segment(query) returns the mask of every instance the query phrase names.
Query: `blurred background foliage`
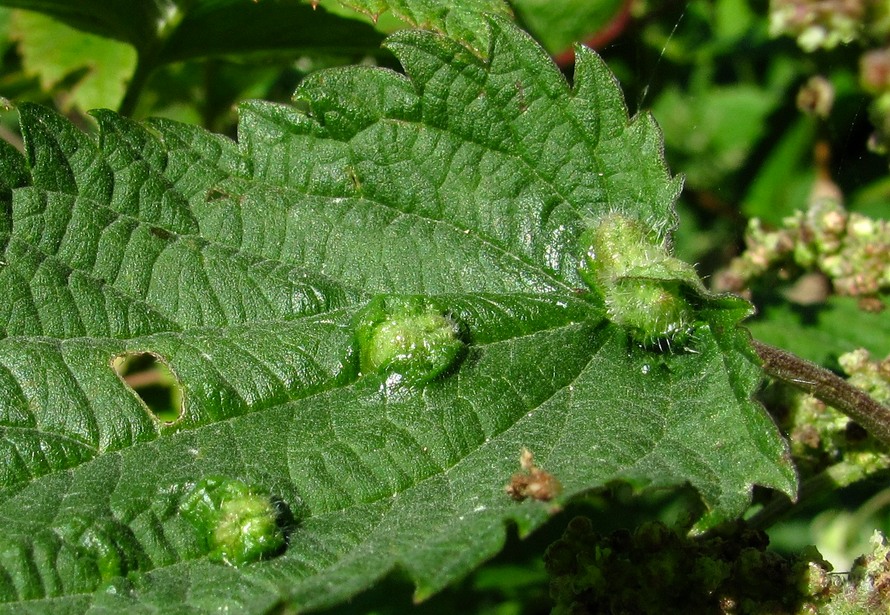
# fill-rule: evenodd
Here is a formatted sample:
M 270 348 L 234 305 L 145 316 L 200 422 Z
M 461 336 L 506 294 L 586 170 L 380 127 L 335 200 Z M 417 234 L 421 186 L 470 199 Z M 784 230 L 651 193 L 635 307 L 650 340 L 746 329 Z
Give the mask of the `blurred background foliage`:
M 573 43 L 582 42 L 597 49 L 620 80 L 631 113 L 651 111 L 664 131 L 666 160 L 672 171 L 686 176 L 686 187 L 678 204 L 681 222 L 675 237 L 675 250 L 715 284 L 745 249 L 745 233 L 752 218 L 760 221 L 748 238 L 749 254 L 756 254 L 792 214 L 829 202 L 877 222 L 863 243 L 884 268 L 885 285 L 861 295 L 841 296 L 828 273 L 797 258 L 775 258 L 734 291 L 746 293 L 759 310 L 750 324 L 754 336 L 841 372 L 841 356 L 860 347 L 877 359 L 890 355 L 890 318 L 882 311 L 890 283 L 890 241 L 887 237 L 890 190 L 886 145 L 890 131 L 890 19 L 887 2 L 866 0 L 600 0 L 516 0 L 503 8 L 541 42 L 571 80 Z M 137 34 L 113 40 L 40 14 L 0 5 L 0 96 L 11 102 L 32 101 L 55 107 L 87 131 L 93 128 L 86 110 L 111 107 L 136 117 L 163 116 L 236 137 L 237 103 L 250 97 L 286 102 L 303 76 L 319 68 L 356 63 L 399 67 L 379 44 L 386 34 L 406 25 L 391 14 L 336 5 L 262 0 L 271 9 L 262 19 L 279 21 L 287 5 L 325 24 L 313 39 L 290 22 L 264 36 L 262 22 L 224 40 L 212 29 L 159 51 Z M 604 531 L 653 519 L 677 523 L 698 511 L 698 499 L 688 491 L 638 493 L 618 485 L 578 502 L 529 540 L 512 539 L 502 555 L 458 585 L 416 608 L 425 612 L 527 613 L 548 612 L 547 576 L 541 555 L 546 545 L 557 539 L 574 513 L 590 515 Z M 769 531 L 774 549 L 791 552 L 813 543 L 841 571 L 866 549 L 873 529 L 890 530 L 890 489 L 885 488 L 888 465 L 879 450 L 869 471 L 824 473 L 826 466 L 801 471 L 832 479 L 795 508 L 761 497 L 755 506 L 778 512 Z M 401 612 L 411 605 L 411 586 L 398 576 L 358 597 L 344 612 Z M 786 391 L 768 389 L 763 398 L 789 436 L 796 427 L 782 422 L 799 401 Z M 1 113 L 0 136 L 21 148 L 15 113 Z M 842 450 L 826 462 L 840 469 L 847 461 Z M 227 18 L 212 14 L 206 21 L 211 25 Z M 830 428 L 846 434 L 845 423 Z

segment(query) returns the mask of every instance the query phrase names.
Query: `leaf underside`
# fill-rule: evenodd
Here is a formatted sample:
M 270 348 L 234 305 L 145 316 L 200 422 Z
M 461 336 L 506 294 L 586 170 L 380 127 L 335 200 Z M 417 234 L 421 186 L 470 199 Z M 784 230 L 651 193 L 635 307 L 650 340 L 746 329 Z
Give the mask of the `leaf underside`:
M 659 353 L 634 346 L 621 328 L 606 321 L 594 293 L 580 292 L 578 236 L 605 213 L 617 211 L 646 221 L 668 238 L 680 181 L 670 178 L 662 160 L 660 132 L 647 114 L 629 121 L 616 82 L 596 54 L 579 48 L 573 89 L 534 42 L 506 21 L 492 20 L 489 61 L 434 33 L 401 32 L 387 43 L 408 74 L 358 67 L 319 72 L 300 85 L 294 107 L 252 101 L 242 106 L 238 143 L 162 119 L 141 126 L 107 111 L 94 113 L 101 129 L 96 140 L 41 107 L 20 107 L 27 162 L 9 147 L 0 147 L 0 283 L 7 296 L 0 309 L 0 486 L 0 512 L 7 521 L 0 542 L 0 598 L 19 612 L 152 611 L 231 608 L 258 613 L 283 602 L 300 609 L 337 604 L 399 566 L 416 582 L 419 599 L 443 588 L 500 550 L 511 521 L 523 535 L 544 523 L 559 501 L 615 480 L 666 486 L 690 482 L 718 516 L 740 515 L 755 483 L 793 492 L 795 479 L 782 440 L 763 410 L 749 399 L 760 374 L 737 322 L 747 314 L 746 303 L 722 298 L 701 299 L 700 322 L 687 346 Z M 422 295 L 459 323 L 468 348 L 456 369 L 420 388 L 389 387 L 380 375 L 357 372 L 353 332 L 355 315 L 376 295 Z M 295 517 L 284 553 L 237 569 L 209 560 L 177 508 L 189 486 L 210 475 L 228 476 L 269 490 Z M 184 414 L 174 425 L 158 421 L 113 371 L 111 358 L 129 351 L 152 352 L 169 365 L 184 389 Z M 558 502 L 515 501 L 504 492 L 524 447 L 564 486 Z M 119 555 L 113 566 L 96 565 L 108 551 Z

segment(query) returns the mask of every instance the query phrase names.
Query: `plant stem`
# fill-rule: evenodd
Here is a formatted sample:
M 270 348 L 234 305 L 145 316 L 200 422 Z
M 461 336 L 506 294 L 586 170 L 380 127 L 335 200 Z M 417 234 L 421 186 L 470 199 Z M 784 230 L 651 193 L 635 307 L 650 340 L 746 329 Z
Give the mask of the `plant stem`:
M 890 408 L 876 401 L 866 393 L 830 371 L 784 350 L 753 340 L 753 346 L 763 362 L 763 369 L 769 375 L 811 394 L 822 401 L 849 416 L 884 444 L 890 446 Z
M 165 375 L 158 369 L 149 369 L 143 371 L 135 372 L 122 377 L 125 383 L 133 389 L 142 388 L 153 385 L 159 385 L 163 386 L 165 383 Z
M 24 144 L 21 137 L 12 130 L 11 130 L 5 126 L 0 125 L 0 138 L 6 141 L 14 147 L 21 153 L 25 153 Z

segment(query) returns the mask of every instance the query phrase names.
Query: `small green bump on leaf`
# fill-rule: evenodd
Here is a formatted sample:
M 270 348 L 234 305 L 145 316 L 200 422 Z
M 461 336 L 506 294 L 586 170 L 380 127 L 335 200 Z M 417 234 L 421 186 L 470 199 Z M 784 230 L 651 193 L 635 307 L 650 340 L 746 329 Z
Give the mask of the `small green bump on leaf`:
M 661 346 L 662 340 L 668 343 L 685 341 L 695 322 L 695 311 L 689 300 L 690 289 L 701 292 L 701 284 L 693 268 L 670 255 L 664 242 L 660 240 L 639 220 L 613 213 L 601 219 L 580 237 L 584 255 L 578 271 L 586 283 L 601 294 L 610 321 L 625 328 L 633 340 L 647 347 Z
M 423 297 L 381 297 L 374 299 L 357 317 L 356 333 L 359 350 L 359 361 L 362 375 L 376 372 L 396 375 L 400 381 L 410 385 L 422 385 L 445 373 L 456 364 L 464 349 L 464 342 L 460 339 L 460 327 L 448 314 L 444 313 Z
M 219 477 L 207 477 L 196 484 L 180 505 L 180 511 L 201 533 L 210 558 L 238 567 L 277 554 L 285 544 L 285 536 L 279 522 L 279 512 L 269 496 L 239 480 Z
M 582 235 L 581 244 L 586 248 L 580 271 L 581 276 L 590 286 L 595 288 L 621 277 L 632 275 L 640 267 L 663 260 L 667 255 L 663 246 L 657 244 L 653 235 L 649 233 L 642 222 L 617 213 L 613 213 L 603 217 Z
M 614 284 L 605 298 L 608 317 L 613 322 L 626 328 L 633 339 L 648 347 L 657 346 L 662 339 L 680 343 L 685 340 L 694 323 L 694 311 L 686 299 L 679 284 L 639 278 L 619 278 Z
M 74 547 L 81 561 L 91 561 L 98 575 L 97 584 L 104 584 L 118 577 L 124 577 L 133 571 L 149 569 L 151 564 L 132 532 L 127 526 L 114 519 L 105 518 L 91 519 L 78 515 L 68 520 L 56 529 L 57 534 L 65 541 Z

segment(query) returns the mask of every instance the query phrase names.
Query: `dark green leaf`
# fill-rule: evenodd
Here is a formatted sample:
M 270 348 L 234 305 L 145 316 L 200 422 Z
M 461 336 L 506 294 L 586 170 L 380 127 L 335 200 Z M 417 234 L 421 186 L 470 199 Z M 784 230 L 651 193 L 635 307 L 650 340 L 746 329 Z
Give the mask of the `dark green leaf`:
M 614 79 L 594 53 L 579 49 L 573 89 L 534 42 L 506 21 L 495 20 L 487 63 L 449 39 L 425 32 L 400 32 L 389 43 L 409 75 L 360 67 L 318 73 L 301 84 L 298 108 L 255 102 L 242 106 L 238 143 L 165 120 L 142 126 L 108 112 L 95 113 L 101 130 L 97 142 L 42 107 L 20 108 L 30 173 L 27 183 L 17 170 L 3 174 L 0 283 L 8 295 L 0 313 L 0 412 L 3 434 L 0 512 L 7 521 L 0 543 L 0 598 L 33 612 L 267 610 L 283 602 L 300 609 L 336 604 L 399 567 L 417 584 L 419 599 L 450 584 L 502 548 L 508 522 L 525 534 L 545 522 L 562 500 L 616 480 L 655 485 L 692 484 L 718 518 L 742 513 L 754 482 L 793 492 L 795 479 L 777 429 L 751 397 L 760 373 L 739 323 L 750 308 L 742 301 L 694 295 L 695 326 L 684 346 L 655 351 L 638 347 L 622 327 L 607 321 L 601 304 L 578 276 L 581 233 L 608 213 L 647 221 L 653 240 L 669 241 L 678 184 L 663 166 L 660 132 L 646 114 L 629 121 Z M 275 557 L 235 569 L 211 560 L 205 536 L 181 514 L 184 499 L 208 476 L 240 481 L 282 505 L 287 548 Z M 447 367 L 419 385 L 390 377 L 402 364 L 361 375 L 355 323 L 378 294 L 397 305 L 421 304 L 448 317 L 463 346 Z M 168 364 L 183 388 L 183 416 L 170 425 L 155 417 L 112 369 L 111 359 L 126 352 L 151 352 Z M 504 489 L 519 471 L 522 449 L 563 488 L 555 501 L 516 501 Z
M 598 2 L 590 2 L 586 0 L 513 0 L 512 3 L 518 16 L 548 51 L 554 54 L 565 51 L 574 43 L 583 42 L 608 26 L 610 22 L 618 16 L 624 4 L 624 0 L 609 0 Z
M 321 8 L 314 10 L 308 3 L 279 0 L 201 0 L 197 1 L 175 0 L 86 0 L 75 2 L 64 0 L 0 0 L 0 4 L 42 12 L 76 28 L 131 44 L 138 50 L 143 61 L 151 66 L 196 57 L 219 54 L 274 50 L 326 50 L 370 52 L 378 48 L 382 37 L 370 25 L 331 14 Z

